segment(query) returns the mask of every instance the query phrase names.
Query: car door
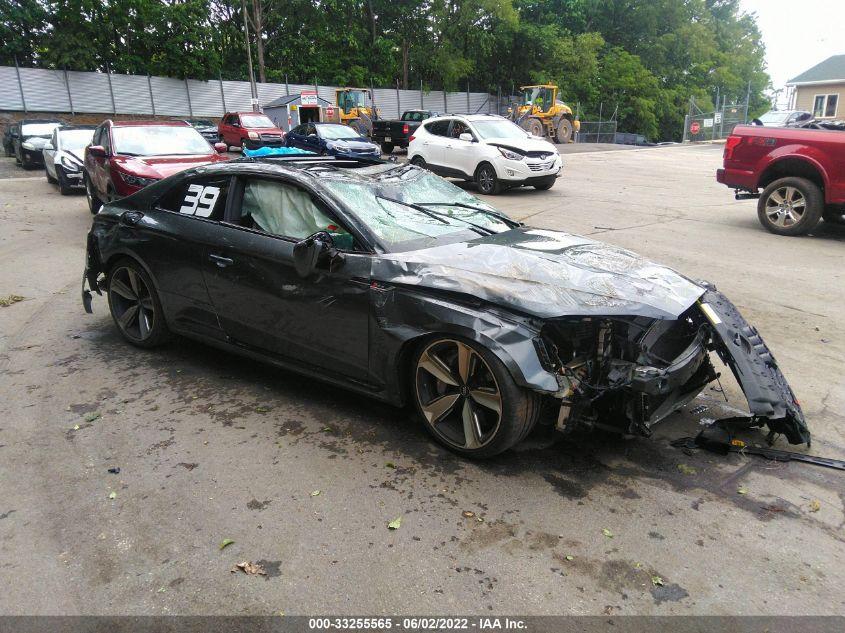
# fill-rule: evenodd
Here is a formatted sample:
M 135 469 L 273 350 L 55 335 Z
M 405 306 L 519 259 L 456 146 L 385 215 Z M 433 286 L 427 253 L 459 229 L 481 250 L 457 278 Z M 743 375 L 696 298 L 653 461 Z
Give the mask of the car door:
M 472 178 L 478 163 L 478 145 L 476 136 L 465 122 L 454 118 L 451 123 L 447 140 L 446 139 L 444 156 L 445 164 L 456 176 L 464 176 Z M 470 141 L 460 139 L 461 134 L 470 134 L 474 140 Z
M 449 127 L 451 119 L 442 119 L 425 124 L 425 129 L 428 133 L 423 138 L 423 148 L 422 153 L 423 157 L 435 173 L 441 173 L 443 168 L 445 147 Z
M 304 140 L 302 148 L 319 154 L 322 150 L 321 140 L 320 139 L 316 127 L 313 123 L 308 123 L 306 127 Z
M 156 200 L 149 211 L 144 213 L 129 211 L 121 221 L 133 234 L 136 254 L 146 265 L 155 282 L 170 325 L 177 331 L 220 339 L 224 338 L 216 313 L 206 288 L 203 273 L 204 256 L 208 247 L 217 243 L 232 179 L 230 175 L 178 177 L 173 186 Z
M 203 269 L 207 287 L 225 333 L 235 343 L 314 370 L 365 382 L 368 374 L 369 286 L 370 255 L 349 252 L 341 266 L 323 267 L 308 279 L 298 276 L 293 264 L 293 250 L 296 242 L 320 230 L 334 231 L 337 245 L 346 245 L 353 252 L 351 236 L 334 217 L 331 211 L 315 194 L 287 181 L 256 177 L 240 179 L 216 245 L 208 249 Z
M 304 143 L 306 124 L 302 124 L 292 129 L 286 136 L 286 143 L 288 147 L 303 148 Z
M 56 177 L 55 163 L 55 158 L 56 154 L 59 149 L 59 137 L 58 130 L 54 130 L 50 141 L 49 142 L 49 146 L 46 146 L 42 153 L 44 158 L 45 170 L 50 176 L 54 178 Z
M 97 146 L 102 146 L 105 150 L 105 156 L 94 156 L 90 152 L 86 152 L 86 167 L 89 178 L 95 191 L 101 199 L 105 200 L 110 178 L 109 169 L 109 161 L 111 144 L 109 134 L 109 126 L 103 123 L 95 132 L 92 145 Z

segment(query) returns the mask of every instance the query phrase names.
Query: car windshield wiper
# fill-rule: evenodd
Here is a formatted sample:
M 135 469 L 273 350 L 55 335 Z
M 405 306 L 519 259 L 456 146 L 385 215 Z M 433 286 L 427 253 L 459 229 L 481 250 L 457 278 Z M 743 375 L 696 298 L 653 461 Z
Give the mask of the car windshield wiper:
M 379 195 L 376 195 L 376 198 L 384 200 L 412 208 L 422 213 L 447 225 L 451 225 L 450 220 L 457 220 L 466 224 L 481 235 L 493 235 L 495 231 L 469 221 L 463 218 L 439 213 L 430 210 L 419 204 L 407 202 Z
M 510 226 L 522 226 L 522 223 L 494 211 L 458 202 L 447 203 L 445 202 L 425 202 L 423 203 L 417 203 L 423 206 L 449 206 L 470 209 L 497 219 Z

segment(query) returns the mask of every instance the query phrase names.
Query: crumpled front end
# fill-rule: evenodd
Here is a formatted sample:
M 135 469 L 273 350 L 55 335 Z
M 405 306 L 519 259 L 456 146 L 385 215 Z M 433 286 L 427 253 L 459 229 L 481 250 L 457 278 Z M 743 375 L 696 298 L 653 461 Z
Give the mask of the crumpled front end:
M 655 424 L 696 397 L 705 386 L 720 378 L 709 356 L 713 351 L 731 368 L 748 401 L 750 415 L 745 421 L 749 427 L 767 425 L 773 433 L 783 433 L 792 444 L 811 442 L 800 406 L 770 352 L 755 329 L 747 323 L 725 296 L 710 288 L 703 296 L 676 319 L 669 320 L 644 317 L 571 317 L 547 320 L 536 346 L 544 365 L 558 377 L 560 405 L 557 428 L 566 433 L 580 427 L 610 428 L 617 431 L 648 436 Z

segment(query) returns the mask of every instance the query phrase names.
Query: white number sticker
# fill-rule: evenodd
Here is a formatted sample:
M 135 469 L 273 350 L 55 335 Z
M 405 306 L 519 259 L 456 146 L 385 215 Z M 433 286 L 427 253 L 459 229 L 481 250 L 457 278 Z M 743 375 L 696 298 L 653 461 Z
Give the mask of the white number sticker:
M 201 217 L 210 217 L 220 194 L 220 188 L 212 186 L 204 186 L 197 184 L 190 184 L 179 213 L 194 215 Z

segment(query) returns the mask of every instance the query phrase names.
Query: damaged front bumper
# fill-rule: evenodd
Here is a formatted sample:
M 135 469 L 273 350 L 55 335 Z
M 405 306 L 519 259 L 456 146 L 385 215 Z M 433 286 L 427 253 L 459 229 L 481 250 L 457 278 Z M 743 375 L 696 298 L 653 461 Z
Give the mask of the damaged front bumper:
M 653 425 L 691 401 L 710 383 L 720 378 L 709 358 L 712 351 L 730 368 L 747 399 L 750 415 L 746 418 L 731 420 L 735 426 L 740 421 L 747 427 L 768 426 L 772 434 L 781 433 L 793 444 L 810 443 L 810 435 L 801 408 L 772 355 L 757 332 L 723 294 L 711 288 L 706 290 L 697 302 L 676 320 L 609 319 L 580 321 L 577 326 L 569 322 L 565 331 L 547 332 L 544 346 L 546 355 L 559 361 L 553 368 L 559 376 L 561 404 L 557 424 L 559 430 L 567 432 L 579 426 L 612 427 L 619 431 L 649 436 Z M 592 346 L 579 345 L 563 348 L 562 340 L 580 340 L 593 341 Z

